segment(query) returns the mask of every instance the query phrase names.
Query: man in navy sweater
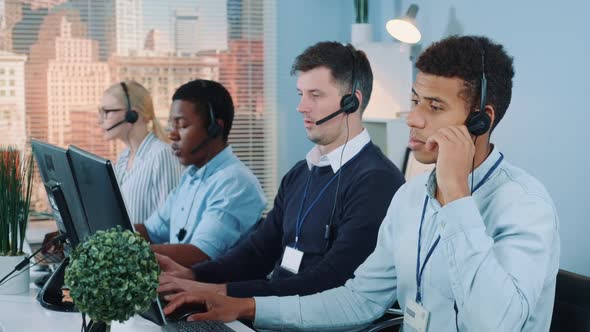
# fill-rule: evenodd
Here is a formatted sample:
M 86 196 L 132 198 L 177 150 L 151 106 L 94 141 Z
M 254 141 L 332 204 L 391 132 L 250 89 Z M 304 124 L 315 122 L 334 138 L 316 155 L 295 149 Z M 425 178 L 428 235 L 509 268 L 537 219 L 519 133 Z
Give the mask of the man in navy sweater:
M 284 176 L 272 209 L 256 230 L 225 255 L 215 260 L 195 265 L 190 269 L 180 266 L 164 256 L 157 256 L 163 272 L 160 278 L 159 292 L 210 291 L 234 297 L 302 295 L 312 294 L 342 285 L 375 248 L 377 233 L 393 195 L 405 180 L 398 169 L 371 141 L 368 133 L 362 126 L 362 113 L 368 103 L 372 88 L 372 73 L 369 62 L 363 52 L 336 42 L 321 42 L 306 49 L 294 62 L 291 73 L 298 75 L 297 88 L 300 100 L 297 110 L 302 115 L 307 136 L 316 146 Z

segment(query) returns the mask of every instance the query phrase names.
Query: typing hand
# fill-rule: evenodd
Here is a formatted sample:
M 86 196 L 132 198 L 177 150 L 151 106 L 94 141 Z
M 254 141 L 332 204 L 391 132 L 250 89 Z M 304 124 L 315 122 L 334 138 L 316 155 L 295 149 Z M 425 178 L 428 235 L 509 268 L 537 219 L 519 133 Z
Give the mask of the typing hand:
M 193 280 L 194 278 L 193 274 L 191 269 L 183 266 L 177 263 L 167 256 L 156 253 L 156 257 L 162 271 L 162 274 L 173 276 L 179 278 Z
M 184 292 L 164 297 L 169 303 L 164 309 L 164 313 L 168 315 L 181 306 L 188 304 L 205 304 L 207 308 L 207 312 L 194 314 L 188 317 L 187 321 L 213 320 L 227 322 L 233 321 L 239 318 L 243 318 L 253 320 L 255 313 L 255 302 L 253 298 L 246 298 L 242 299 L 229 297 L 213 293 L 202 293 L 198 294 L 191 292 Z
M 443 200 L 442 205 L 447 204 L 453 201 L 470 195 L 468 180 L 475 151 L 475 147 L 465 125 L 451 126 L 439 129 L 426 140 L 426 148 L 432 151 L 438 149 L 438 153 L 436 165 L 436 171 L 437 185 L 442 195 Z
M 193 280 L 189 280 L 176 277 L 166 273 L 160 275 L 159 281 L 160 283 L 157 291 L 160 293 L 175 293 L 185 291 L 197 293 L 208 292 L 216 293 L 222 295 L 226 295 L 226 284 L 213 284 L 198 282 Z

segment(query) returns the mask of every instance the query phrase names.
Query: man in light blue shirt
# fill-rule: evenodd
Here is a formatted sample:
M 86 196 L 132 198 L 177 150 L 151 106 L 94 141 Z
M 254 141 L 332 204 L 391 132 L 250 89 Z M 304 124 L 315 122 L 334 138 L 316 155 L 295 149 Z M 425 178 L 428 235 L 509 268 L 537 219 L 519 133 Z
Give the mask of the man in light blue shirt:
M 164 205 L 148 218 L 143 225 L 135 225 L 137 230 L 154 244 L 152 247 L 156 253 L 168 256 L 182 265 L 189 266 L 198 262 L 219 257 L 234 245 L 259 220 L 266 205 L 266 199 L 257 178 L 235 155 L 227 142 L 234 115 L 233 103 L 229 93 L 220 83 L 204 80 L 195 80 L 182 86 L 175 92 L 170 116 L 169 135 L 172 142 L 172 149 L 181 164 L 188 166 L 181 178 L 179 184 L 168 197 Z
M 412 179 L 395 194 L 379 232 L 376 248 L 344 286 L 309 296 L 271 297 L 236 299 L 213 294 L 182 293 L 172 296 L 169 310 L 185 302 L 206 302 L 209 312 L 194 315 L 191 319 L 211 319 L 232 320 L 239 317 L 253 319 L 256 328 L 268 330 L 348 331 L 363 328 L 379 317 L 397 300 L 405 312 L 404 331 L 549 331 L 559 260 L 558 218 L 552 200 L 541 183 L 522 170 L 510 164 L 495 146 L 489 143 L 489 135 L 503 116 L 510 102 L 514 71 L 512 61 L 501 46 L 483 37 L 451 37 L 429 46 L 417 61 L 418 74 L 412 90 L 412 109 L 406 121 L 411 130 L 409 145 L 417 161 L 436 164 L 435 170 Z

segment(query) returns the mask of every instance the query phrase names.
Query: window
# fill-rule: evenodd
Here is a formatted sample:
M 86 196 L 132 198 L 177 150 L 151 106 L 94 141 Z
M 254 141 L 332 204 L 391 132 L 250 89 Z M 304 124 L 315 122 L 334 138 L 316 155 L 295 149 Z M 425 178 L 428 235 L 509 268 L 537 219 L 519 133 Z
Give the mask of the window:
M 276 190 L 276 142 L 274 128 L 276 107 L 275 0 L 178 0 L 162 1 L 68 0 L 44 2 L 45 10 L 31 9 L 31 1 L 5 0 L 18 10 L 6 11 L 14 23 L 12 27 L 13 46 L 6 52 L 23 57 L 1 66 L 0 76 L 10 69 L 15 74 L 0 83 L 13 89 L 25 108 L 13 111 L 27 114 L 22 119 L 23 137 L 0 136 L 0 144 L 31 138 L 35 138 L 64 147 L 73 144 L 114 161 L 124 147 L 121 143 L 105 142 L 96 122 L 96 106 L 105 87 L 125 79 L 135 79 L 152 92 L 157 118 L 165 125 L 169 113 L 171 96 L 179 85 L 195 78 L 218 80 L 229 90 L 234 100 L 236 111 L 233 127 L 229 140 L 239 158 L 250 167 L 259 179 L 271 206 Z M 46 209 L 45 194 L 42 190 L 35 190 L 33 209 Z M 188 20 L 179 16 L 198 10 L 198 18 Z

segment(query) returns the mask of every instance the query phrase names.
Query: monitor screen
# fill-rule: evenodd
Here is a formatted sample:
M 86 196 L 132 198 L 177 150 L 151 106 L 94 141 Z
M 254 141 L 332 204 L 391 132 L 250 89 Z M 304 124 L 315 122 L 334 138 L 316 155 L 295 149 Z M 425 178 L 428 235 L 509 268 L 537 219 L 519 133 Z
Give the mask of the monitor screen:
M 93 234 L 100 230 L 106 230 L 119 225 L 124 229 L 134 230 L 129 218 L 123 198 L 121 194 L 112 165 L 110 161 L 74 146 L 70 146 L 67 151 L 67 155 L 74 178 L 78 189 L 78 193 L 86 214 L 91 234 Z
M 90 235 L 90 230 L 83 207 L 78 196 L 76 185 L 70 169 L 65 149 L 44 142 L 32 139 L 31 142 L 33 153 L 53 211 L 59 231 L 62 233 L 68 233 L 68 241 L 74 246 L 85 239 Z M 62 213 L 59 210 L 60 204 L 57 204 L 55 194 L 58 186 L 64 201 L 67 202 L 67 210 Z
M 124 229 L 134 230 L 130 220 L 110 161 L 83 150 L 74 146 L 70 146 L 67 153 L 75 180 L 79 191 L 80 198 L 87 214 L 92 234 L 99 230 L 105 230 L 119 225 Z M 148 310 L 142 314 L 143 317 L 159 325 L 163 325 L 165 323 L 159 300 L 155 299 Z

